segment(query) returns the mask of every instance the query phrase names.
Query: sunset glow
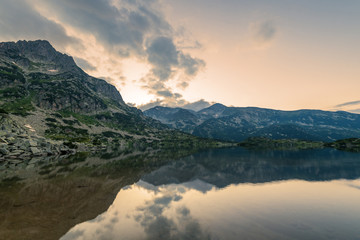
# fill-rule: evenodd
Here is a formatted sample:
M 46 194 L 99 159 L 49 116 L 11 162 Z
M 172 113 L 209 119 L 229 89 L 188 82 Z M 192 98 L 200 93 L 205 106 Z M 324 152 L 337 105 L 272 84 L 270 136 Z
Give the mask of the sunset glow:
M 126 102 L 140 106 L 150 102 L 156 102 L 161 105 L 178 106 L 203 99 L 209 102 L 220 102 L 229 106 L 254 106 L 287 110 L 304 109 L 345 110 L 359 113 L 360 107 L 358 93 L 360 86 L 359 48 L 360 34 L 358 24 L 360 20 L 360 3 L 356 1 L 303 1 L 299 2 L 275 1 L 207 1 L 203 0 L 195 1 L 152 1 L 148 3 L 117 0 L 113 1 L 76 1 L 50 1 L 38 0 L 34 1 L 20 0 L 24 5 L 5 0 L 1 9 L 0 36 L 1 41 L 31 40 L 40 38 L 49 40 L 55 48 L 75 57 L 76 62 L 88 73 L 106 80 L 118 88 Z M 20 19 L 12 21 L 11 12 L 16 12 Z

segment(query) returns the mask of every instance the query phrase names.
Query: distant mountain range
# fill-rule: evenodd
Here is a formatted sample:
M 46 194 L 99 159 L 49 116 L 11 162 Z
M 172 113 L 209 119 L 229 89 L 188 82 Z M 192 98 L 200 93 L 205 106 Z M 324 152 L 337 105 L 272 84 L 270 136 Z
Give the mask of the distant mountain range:
M 180 108 L 157 107 L 144 111 L 145 115 L 153 118 L 173 128 L 177 129 L 202 137 L 239 142 L 251 137 L 266 137 L 274 139 L 291 139 L 295 138 L 305 140 L 329 142 L 346 138 L 360 138 L 360 115 L 342 111 L 334 112 L 315 110 L 284 111 L 252 107 L 228 107 L 218 103 L 197 112 Z

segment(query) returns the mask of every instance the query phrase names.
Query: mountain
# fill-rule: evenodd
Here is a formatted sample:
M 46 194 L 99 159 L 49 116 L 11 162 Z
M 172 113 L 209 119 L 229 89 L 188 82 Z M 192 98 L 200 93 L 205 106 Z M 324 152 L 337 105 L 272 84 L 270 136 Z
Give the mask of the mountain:
M 118 90 L 112 85 L 103 80 L 90 76 L 77 66 L 72 57 L 57 51 L 45 40 L 31 41 L 5 42 L 0 43 L 0 130 L 0 161 L 4 156 L 16 158 L 23 156 L 59 153 L 66 152 L 71 148 L 86 150 L 93 147 L 106 148 L 109 144 L 117 146 L 126 146 L 135 141 L 145 145 L 151 143 L 157 145 L 164 140 L 169 141 L 189 139 L 196 140 L 191 135 L 172 130 L 158 121 L 146 116 L 139 110 L 125 104 Z
M 337 112 L 333 112 L 317 110 L 308 110 L 286 111 L 249 107 L 227 107 L 218 103 L 197 112 L 193 112 L 178 108 L 174 109 L 163 107 L 155 107 L 144 112 L 144 114 L 158 120 L 171 127 L 202 137 L 213 138 L 222 140 L 239 142 L 251 137 L 266 137 L 274 139 L 291 139 L 295 138 L 305 140 L 329 142 L 345 138 L 360 137 L 360 115 L 341 111 Z M 188 119 L 191 114 L 191 121 Z
M 180 108 L 171 108 L 165 107 L 157 106 L 155 107 L 145 111 L 144 112 L 145 115 L 157 120 L 173 128 L 182 130 L 183 131 L 191 133 L 194 129 L 194 127 L 202 123 L 202 121 L 198 114 L 194 111 Z

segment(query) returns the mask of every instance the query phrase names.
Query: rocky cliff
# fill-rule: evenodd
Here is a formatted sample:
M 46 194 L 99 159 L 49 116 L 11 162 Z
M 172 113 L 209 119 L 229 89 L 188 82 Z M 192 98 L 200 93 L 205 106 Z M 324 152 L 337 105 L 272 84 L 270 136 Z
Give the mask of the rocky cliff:
M 171 130 L 159 122 L 143 115 L 141 111 L 125 104 L 118 90 L 112 85 L 103 80 L 88 75 L 76 65 L 72 57 L 57 51 L 46 41 L 40 40 L 36 41 L 0 42 L 0 106 L 1 120 L 0 125 L 1 129 L 0 134 L 0 159 L 16 158 L 42 154 L 56 154 L 66 152 L 70 149 L 86 150 L 93 149 L 104 149 L 111 145 L 117 147 L 131 144 L 135 141 L 145 145 L 149 143 L 159 145 L 162 140 L 185 139 L 196 139 L 189 135 Z M 37 142 L 29 145 L 26 139 Z M 28 136 L 22 141 L 21 135 Z M 18 149 L 17 145 L 24 149 Z

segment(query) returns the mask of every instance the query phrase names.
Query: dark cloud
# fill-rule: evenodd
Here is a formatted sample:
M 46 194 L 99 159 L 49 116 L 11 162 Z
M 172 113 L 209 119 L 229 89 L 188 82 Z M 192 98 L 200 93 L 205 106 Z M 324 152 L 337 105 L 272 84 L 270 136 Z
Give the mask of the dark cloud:
M 0 33 L 1 31 L 0 39 L 3 41 L 16 41 L 21 39 L 30 40 L 45 39 L 50 41 L 58 49 L 64 50 L 66 46 L 71 44 L 77 46 L 77 48 L 81 47 L 81 43 L 78 39 L 68 36 L 61 25 L 44 17 L 31 7 L 33 6 L 22 0 L 15 1 L 13 0 L 1 0 L 0 15 Z
M 201 59 L 195 58 L 178 50 L 174 43 L 172 39 L 167 37 L 158 37 L 151 42 L 147 49 L 148 59 L 149 63 L 151 63 L 153 67 L 152 70 L 153 76 L 148 77 L 146 86 L 151 90 L 149 91 L 159 97 L 164 97 L 164 102 L 172 102 L 180 97 L 176 97 L 177 93 L 174 93 L 167 87 L 162 83 L 169 80 L 174 72 L 183 71 L 186 81 L 181 82 L 177 86 L 184 89 L 189 85 L 188 81 L 197 74 L 199 70 L 205 66 L 205 62 Z M 156 89 L 159 90 L 159 86 L 161 86 L 161 90 L 154 92 L 150 89 Z
M 344 107 L 348 106 L 359 105 L 360 103 L 360 99 L 359 101 L 355 101 L 347 102 L 334 106 L 336 107 Z
M 134 57 L 149 64 L 151 68 L 148 74 L 142 80 L 142 86 L 166 104 L 173 106 L 181 104 L 185 104 L 185 100 L 181 99 L 181 95 L 177 93 L 166 84 L 169 80 L 174 81 L 177 87 L 185 89 L 194 76 L 205 66 L 205 62 L 186 53 L 184 44 L 197 48 L 201 46 L 199 42 L 186 39 L 184 33 L 179 33 L 173 29 L 159 9 L 161 9 L 161 0 L 59 0 L 2 0 L 0 11 L 0 39 L 7 40 L 30 39 L 45 39 L 50 41 L 57 49 L 64 50 L 69 46 L 78 54 L 76 61 L 85 70 L 96 71 L 98 67 L 86 60 L 79 49 L 85 49 L 89 47 L 80 45 L 87 41 L 84 36 L 91 35 L 96 39 L 96 43 L 90 43 L 105 48 L 99 52 L 109 57 L 109 63 L 113 68 L 114 62 L 120 62 L 124 58 Z M 107 76 L 110 83 L 117 85 L 124 84 L 124 80 L 117 80 L 122 74 L 118 69 L 115 76 Z M 71 25 L 69 32 L 77 31 L 82 40 L 69 36 L 66 30 Z M 113 69 L 107 71 L 114 74 Z M 112 62 L 111 58 L 118 60 Z
M 166 98 L 169 98 L 174 96 L 174 94 L 168 90 L 164 90 L 162 91 L 158 91 L 156 92 L 158 96 L 162 96 Z
M 187 54 L 180 54 L 179 66 L 184 69 L 186 74 L 190 76 L 193 76 L 197 74 L 199 70 L 205 66 L 205 62 L 203 60 L 196 58 L 194 58 Z
M 178 65 L 178 53 L 172 39 L 165 37 L 159 37 L 154 39 L 146 50 L 148 55 L 148 60 L 153 66 L 153 70 L 152 68 L 153 73 L 158 79 L 162 81 L 167 80 L 171 76 L 172 68 L 173 67 Z
M 78 1 L 66 0 L 61 1 L 55 0 L 37 0 L 49 9 L 52 9 L 55 15 L 60 21 L 93 35 L 112 53 L 116 54 L 121 58 L 134 56 L 146 60 L 151 66 L 151 71 L 143 80 L 144 87 L 148 89 L 150 93 L 162 98 L 166 101 L 173 101 L 168 99 L 176 95 L 169 88 L 162 84 L 178 73 L 182 73 L 182 78 L 186 78 L 186 84 L 178 85 L 183 88 L 187 87 L 189 82 L 206 63 L 202 60 L 191 56 L 183 52 L 181 45 L 177 39 L 176 33 L 160 11 L 160 1 L 156 0 L 147 1 L 145 0 L 120 0 L 116 1 L 104 0 L 76 0 Z M 202 45 L 195 41 L 194 47 L 198 47 Z
M 70 25 L 95 36 L 98 41 L 108 48 L 117 52 L 121 57 L 134 55 L 144 55 L 144 50 L 143 45 L 147 34 L 153 35 L 156 34 L 166 34 L 171 31 L 171 27 L 156 10 L 152 6 L 153 1 L 118 1 L 116 2 L 108 0 L 79 0 L 75 1 L 69 0 L 39 0 L 43 5 L 50 9 L 55 9 L 54 13 L 58 19 L 62 22 Z
M 84 70 L 84 71 L 88 70 L 92 71 L 96 70 L 96 67 L 94 66 L 86 60 L 82 58 L 74 57 L 74 59 L 78 66 Z
M 276 36 L 277 30 L 276 26 L 273 21 L 266 21 L 264 22 L 258 23 L 253 26 L 253 36 L 255 41 L 261 44 L 261 43 L 265 43 L 270 41 Z

